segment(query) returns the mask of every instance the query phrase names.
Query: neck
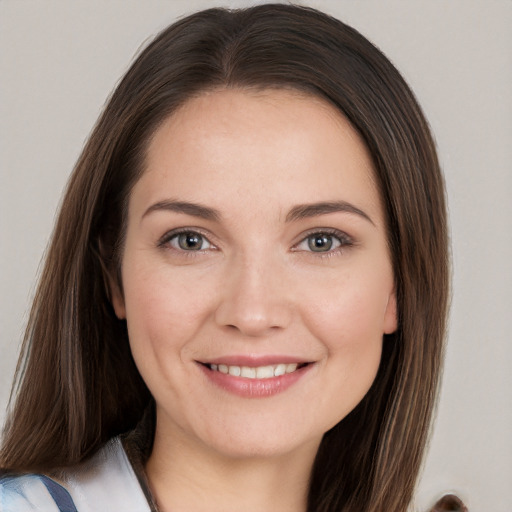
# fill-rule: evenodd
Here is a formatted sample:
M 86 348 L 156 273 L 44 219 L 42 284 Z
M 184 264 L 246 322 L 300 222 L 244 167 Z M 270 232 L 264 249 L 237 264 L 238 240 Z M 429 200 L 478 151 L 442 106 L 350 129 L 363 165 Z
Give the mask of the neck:
M 283 512 L 305 512 L 307 507 L 307 498 L 311 469 L 318 446 L 317 442 L 300 448 L 292 453 L 270 456 L 232 457 L 221 454 L 203 445 L 192 442 L 183 433 L 177 432 L 163 434 L 157 427 L 152 453 L 146 467 L 147 476 L 154 496 L 161 512 L 226 512 L 242 510 L 246 512 L 276 511 Z

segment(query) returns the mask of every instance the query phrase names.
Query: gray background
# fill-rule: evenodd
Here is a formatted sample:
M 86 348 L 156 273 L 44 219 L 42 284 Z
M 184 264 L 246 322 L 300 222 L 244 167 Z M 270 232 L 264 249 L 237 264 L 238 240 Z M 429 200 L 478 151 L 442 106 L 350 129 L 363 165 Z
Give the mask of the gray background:
M 508 0 L 320 0 L 307 2 L 353 25 L 377 44 L 401 70 L 419 98 L 435 132 L 446 177 L 449 200 L 453 248 L 453 298 L 444 383 L 430 451 L 417 494 L 416 508 L 423 509 L 444 491 L 456 491 L 468 502 L 471 511 L 511 512 L 512 506 L 512 321 L 512 203 L 510 198 L 512 191 L 512 2 Z M 237 7 L 258 3 L 244 1 L 70 0 L 0 0 L 0 288 L 0 421 L 3 417 L 23 326 L 36 280 L 39 262 L 49 238 L 63 186 L 103 103 L 141 44 L 180 15 L 215 5 Z

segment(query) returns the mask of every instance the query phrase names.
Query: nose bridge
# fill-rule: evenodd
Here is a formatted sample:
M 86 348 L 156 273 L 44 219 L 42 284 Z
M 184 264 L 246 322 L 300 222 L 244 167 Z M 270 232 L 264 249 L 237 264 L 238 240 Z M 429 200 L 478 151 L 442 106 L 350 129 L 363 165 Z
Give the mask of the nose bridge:
M 216 312 L 216 320 L 219 325 L 235 328 L 246 336 L 258 336 L 273 330 L 286 327 L 290 321 L 291 309 L 285 284 L 284 270 L 280 264 L 279 258 L 271 251 L 266 251 L 260 248 L 235 255 L 226 269 L 225 287 L 221 295 L 221 300 Z

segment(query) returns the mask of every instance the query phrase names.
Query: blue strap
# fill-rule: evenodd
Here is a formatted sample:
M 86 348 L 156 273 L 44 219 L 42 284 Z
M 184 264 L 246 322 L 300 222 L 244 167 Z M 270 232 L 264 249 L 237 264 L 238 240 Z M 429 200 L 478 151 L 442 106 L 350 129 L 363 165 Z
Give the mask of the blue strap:
M 45 476 L 42 475 L 38 476 L 47 489 L 52 498 L 55 502 L 60 512 L 78 512 L 72 499 L 68 491 L 63 487 L 51 479 Z

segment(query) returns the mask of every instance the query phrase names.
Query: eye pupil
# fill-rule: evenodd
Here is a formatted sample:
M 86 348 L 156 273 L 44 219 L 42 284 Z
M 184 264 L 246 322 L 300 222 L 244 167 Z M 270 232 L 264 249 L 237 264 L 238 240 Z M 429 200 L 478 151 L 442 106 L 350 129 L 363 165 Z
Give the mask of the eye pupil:
M 332 236 L 325 234 L 317 234 L 308 238 L 308 245 L 311 250 L 317 252 L 321 252 L 330 250 L 333 244 Z
M 183 233 L 179 235 L 178 240 L 179 247 L 184 250 L 200 250 L 202 246 L 203 238 L 202 236 L 196 233 Z

